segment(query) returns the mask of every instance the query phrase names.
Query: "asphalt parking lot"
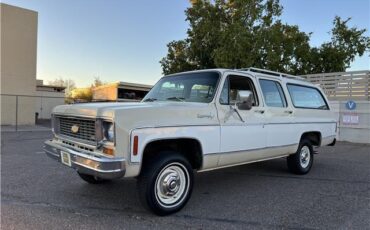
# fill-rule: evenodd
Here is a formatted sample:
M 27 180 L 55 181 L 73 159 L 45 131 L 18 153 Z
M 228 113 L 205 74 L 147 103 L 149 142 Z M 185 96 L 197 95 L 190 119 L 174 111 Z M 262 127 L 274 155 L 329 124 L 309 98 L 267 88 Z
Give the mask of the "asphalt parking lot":
M 36 132 L 14 132 L 2 133 L 1 144 L 1 229 L 178 229 L 330 229 L 370 229 L 370 145 L 345 143 L 339 143 L 334 147 L 325 147 L 320 149 L 310 173 L 304 176 L 291 175 L 287 170 L 285 158 L 215 171 L 196 174 L 193 195 L 186 207 L 180 212 L 168 217 L 157 217 L 143 209 L 136 194 L 136 181 L 132 179 L 119 180 L 108 184 L 98 185 L 90 185 L 81 180 L 74 171 L 51 160 L 42 151 L 42 142 L 51 136 L 49 131 L 40 131 Z

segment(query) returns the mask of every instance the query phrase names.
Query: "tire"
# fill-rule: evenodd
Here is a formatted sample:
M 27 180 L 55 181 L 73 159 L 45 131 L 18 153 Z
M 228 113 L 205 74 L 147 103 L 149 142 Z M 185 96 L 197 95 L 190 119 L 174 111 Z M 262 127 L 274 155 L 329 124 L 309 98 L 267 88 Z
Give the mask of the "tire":
M 302 175 L 307 174 L 310 170 L 313 164 L 314 157 L 313 152 L 313 147 L 309 140 L 303 139 L 300 143 L 297 151 L 295 154 L 291 155 L 287 158 L 287 164 L 288 168 L 292 173 Z
M 163 216 L 174 213 L 180 210 L 185 206 L 191 195 L 193 186 L 193 170 L 190 164 L 184 156 L 176 152 L 168 151 L 163 151 L 148 159 L 143 163 L 143 167 L 140 175 L 137 181 L 137 187 L 140 200 L 143 205 L 149 210 L 158 215 Z
M 100 178 L 90 175 L 85 174 L 78 172 L 78 176 L 79 175 L 81 179 L 90 184 L 101 184 L 109 182 L 110 180 Z

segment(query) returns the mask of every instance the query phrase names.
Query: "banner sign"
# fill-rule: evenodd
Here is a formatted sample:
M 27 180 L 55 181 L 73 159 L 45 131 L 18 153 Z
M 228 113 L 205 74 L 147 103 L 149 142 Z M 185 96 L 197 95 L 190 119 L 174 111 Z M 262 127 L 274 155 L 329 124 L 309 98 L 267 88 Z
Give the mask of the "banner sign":
M 342 116 L 342 123 L 346 125 L 358 125 L 359 123 L 359 115 L 355 113 L 344 113 Z

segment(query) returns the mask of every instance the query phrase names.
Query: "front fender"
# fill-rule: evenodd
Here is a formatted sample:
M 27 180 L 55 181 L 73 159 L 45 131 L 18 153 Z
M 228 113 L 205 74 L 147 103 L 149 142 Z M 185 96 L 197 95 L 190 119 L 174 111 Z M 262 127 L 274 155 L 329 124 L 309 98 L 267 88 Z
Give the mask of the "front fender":
M 128 163 L 134 166 L 141 165 L 143 158 L 143 154 L 145 149 L 148 144 L 154 141 L 160 140 L 173 139 L 179 139 L 184 138 L 197 140 L 201 146 L 203 155 L 218 153 L 220 149 L 220 126 L 214 125 L 209 125 L 205 126 L 192 126 L 170 127 L 142 128 L 135 129 L 131 131 L 130 136 L 130 143 L 129 156 Z M 135 141 L 135 136 L 136 138 L 136 144 Z M 139 174 L 140 169 L 137 173 Z M 135 147 L 136 149 L 134 152 Z

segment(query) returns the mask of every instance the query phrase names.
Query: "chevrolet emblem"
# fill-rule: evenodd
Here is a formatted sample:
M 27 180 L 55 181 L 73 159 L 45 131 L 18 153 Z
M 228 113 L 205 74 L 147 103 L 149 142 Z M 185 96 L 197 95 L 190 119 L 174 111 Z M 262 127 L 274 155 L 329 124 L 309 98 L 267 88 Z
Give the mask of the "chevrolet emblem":
M 79 126 L 77 125 L 73 125 L 71 128 L 71 132 L 74 133 L 78 133 L 79 129 Z

